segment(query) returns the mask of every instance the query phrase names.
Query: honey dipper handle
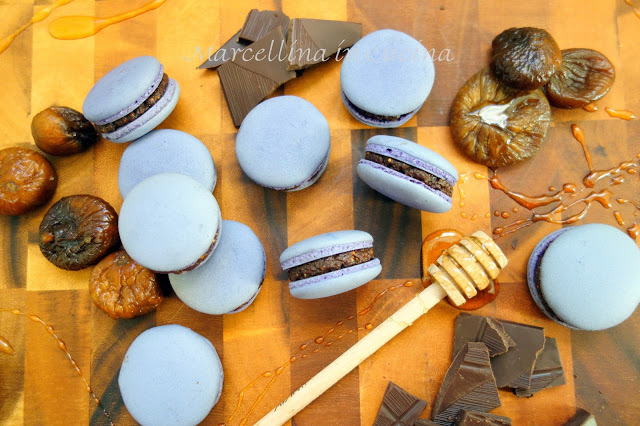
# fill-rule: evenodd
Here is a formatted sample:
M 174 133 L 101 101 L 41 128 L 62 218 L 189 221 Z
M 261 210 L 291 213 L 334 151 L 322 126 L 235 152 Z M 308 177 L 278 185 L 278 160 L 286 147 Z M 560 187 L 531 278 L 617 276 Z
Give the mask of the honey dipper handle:
M 355 344 L 335 360 L 298 389 L 292 395 L 262 418 L 254 425 L 267 426 L 282 425 L 351 371 L 367 358 L 443 299 L 448 295 L 439 284 L 432 284 L 421 292 Z

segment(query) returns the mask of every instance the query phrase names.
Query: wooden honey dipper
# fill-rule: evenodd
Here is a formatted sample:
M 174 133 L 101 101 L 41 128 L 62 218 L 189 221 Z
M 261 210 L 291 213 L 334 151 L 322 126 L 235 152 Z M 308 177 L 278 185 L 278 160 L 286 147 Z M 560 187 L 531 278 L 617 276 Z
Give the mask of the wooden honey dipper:
M 480 230 L 470 236 L 462 238 L 459 244 L 449 248 L 432 264 L 428 266 L 427 271 L 433 283 L 422 291 L 312 378 L 256 423 L 255 425 L 270 426 L 283 424 L 332 386 L 385 344 L 443 299 L 448 296 L 457 307 L 476 294 L 477 290 L 481 290 L 489 286 L 491 282 L 507 264 L 508 260 L 502 251 L 489 236 Z

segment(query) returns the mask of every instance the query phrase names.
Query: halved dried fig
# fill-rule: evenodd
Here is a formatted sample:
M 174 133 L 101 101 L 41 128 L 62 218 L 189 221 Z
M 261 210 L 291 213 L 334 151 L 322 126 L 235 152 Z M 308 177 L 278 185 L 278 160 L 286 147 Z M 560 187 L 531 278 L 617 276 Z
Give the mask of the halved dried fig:
M 493 168 L 505 166 L 527 159 L 535 154 L 545 138 L 551 119 L 550 105 L 541 89 L 530 92 L 514 90 L 503 85 L 485 68 L 470 78 L 459 91 L 452 105 L 450 126 L 453 138 L 457 145 L 469 156 L 480 163 Z
M 96 306 L 113 318 L 132 318 L 149 313 L 155 310 L 162 300 L 162 292 L 157 280 L 156 274 L 131 259 L 123 248 L 110 254 L 103 259 L 93 268 L 90 278 L 90 291 L 91 297 Z
M 495 38 L 492 43 L 492 55 L 490 64 L 491 70 L 498 79 L 509 87 L 522 90 L 534 90 L 545 85 L 556 71 L 561 68 L 562 56 L 560 48 L 551 35 L 546 30 L 529 27 L 523 28 L 511 28 L 504 31 Z
M 19 215 L 27 212 L 47 202 L 53 195 L 57 186 L 57 174 L 53 165 L 41 154 L 33 150 L 26 148 L 11 147 L 0 150 L 0 215 Z
M 39 244 L 41 252 L 53 264 L 63 269 L 72 270 L 77 270 L 85 268 L 96 263 L 101 259 L 119 243 L 117 214 L 111 205 L 100 198 L 89 195 L 72 195 L 61 199 L 52 206 L 43 218 L 39 228 Z
M 551 78 L 545 88 L 547 96 L 552 105 L 561 108 L 579 108 L 601 98 L 609 91 L 615 80 L 615 71 L 613 65 L 603 54 L 591 49 L 580 48 L 562 50 L 562 66 Z

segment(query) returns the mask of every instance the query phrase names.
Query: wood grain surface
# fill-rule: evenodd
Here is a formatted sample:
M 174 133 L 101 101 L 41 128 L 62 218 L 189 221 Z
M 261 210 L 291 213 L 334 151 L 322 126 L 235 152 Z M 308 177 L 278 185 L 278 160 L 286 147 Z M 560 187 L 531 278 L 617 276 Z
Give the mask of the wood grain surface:
M 70 157 L 50 157 L 59 174 L 59 186 L 51 202 L 22 217 L 0 217 L 0 308 L 17 308 L 51 323 L 116 424 L 134 424 L 120 397 L 116 378 L 125 352 L 135 337 L 151 326 L 173 323 L 187 326 L 211 340 L 223 361 L 225 378 L 222 398 L 204 423 L 238 425 L 263 390 L 270 386 L 247 420 L 253 423 L 356 341 L 420 290 L 420 248 L 423 237 L 441 228 L 454 228 L 466 234 L 479 229 L 489 232 L 532 214 L 482 179 L 469 178 L 454 195 L 454 207 L 446 214 L 423 213 L 397 204 L 369 189 L 354 173 L 367 138 L 382 132 L 411 139 L 446 156 L 461 173 L 471 171 L 490 176 L 490 171 L 464 157 L 453 145 L 448 128 L 449 107 L 459 87 L 473 74 L 487 65 L 491 39 L 512 25 L 547 28 L 562 48 L 585 47 L 601 50 L 616 66 L 616 83 L 595 112 L 553 110 L 554 120 L 545 144 L 532 160 L 497 172 L 510 189 L 537 195 L 568 182 L 579 183 L 588 171 L 580 145 L 571 136 L 570 123 L 583 126 L 596 169 L 607 169 L 640 154 L 640 122 L 610 118 L 603 110 L 605 106 L 640 112 L 640 20 L 623 0 L 545 2 L 541 0 L 369 1 L 169 0 L 158 9 L 100 31 L 95 37 L 72 41 L 53 40 L 46 29 L 52 18 L 67 15 L 110 16 L 145 4 L 145 0 L 74 1 L 54 11 L 51 17 L 22 33 L 0 57 L 0 147 L 21 146 L 36 148 L 29 130 L 33 115 L 52 104 L 79 108 L 93 83 L 121 61 L 143 54 L 156 55 L 183 90 L 178 105 L 161 127 L 183 130 L 201 139 L 209 148 L 219 172 L 215 194 L 225 218 L 250 225 L 264 245 L 268 259 L 267 274 L 260 294 L 248 309 L 235 315 L 209 316 L 190 310 L 171 291 L 156 313 L 132 320 L 114 321 L 91 304 L 88 292 L 89 269 L 76 272 L 59 270 L 42 257 L 37 244 L 38 225 L 48 207 L 65 195 L 88 193 L 104 198 L 118 210 L 122 203 L 117 187 L 118 162 L 125 147 L 102 140 L 89 151 Z M 197 53 L 217 48 L 240 28 L 249 9 L 281 9 L 290 16 L 362 22 L 364 34 L 387 27 L 407 32 L 435 52 L 437 74 L 432 94 L 417 115 L 399 130 L 374 130 L 352 119 L 340 101 L 339 63 L 333 59 L 306 71 L 275 93 L 301 96 L 314 104 L 326 117 L 331 127 L 331 158 L 326 172 L 314 186 L 296 193 L 279 193 L 254 185 L 240 169 L 234 152 L 234 128 L 215 72 L 195 70 L 202 60 Z M 573 332 L 548 320 L 533 303 L 525 283 L 526 262 L 534 245 L 545 235 L 564 225 L 540 222 L 496 240 L 511 261 L 500 278 L 501 294 L 478 313 L 544 327 L 546 335 L 557 339 L 568 383 L 524 399 L 500 390 L 502 406 L 494 413 L 511 417 L 516 425 L 562 424 L 574 414 L 576 406 L 592 411 L 600 424 L 636 424 L 640 414 L 640 315 L 638 311 L 624 324 L 603 332 Z M 427 417 L 451 358 L 454 318 L 460 312 L 443 301 L 293 419 L 295 425 L 372 425 L 389 379 L 431 404 L 421 417 Z M 0 424 L 109 424 L 101 409 L 95 406 L 82 381 L 42 324 L 0 311 L 0 334 L 14 346 L 15 355 L 0 354 Z M 277 258 L 287 246 L 315 234 L 343 229 L 360 229 L 372 233 L 383 270 L 379 278 L 352 292 L 321 300 L 292 299 Z M 26 22 L 51 0 L 0 0 L 0 38 Z M 610 210 L 596 203 L 579 223 L 603 222 L 626 229 L 635 219 L 633 206 L 615 204 Z M 318 346 L 312 341 L 343 319 L 366 308 L 380 291 L 409 279 L 417 283 L 383 295 L 369 314 L 344 322 Z M 640 201 L 639 175 L 625 175 L 625 183 L 610 188 L 619 197 Z M 294 354 L 298 360 L 286 366 L 276 378 L 263 378 L 245 393 L 243 404 L 230 422 L 241 390 L 262 374 L 287 363 Z M 612 211 L 620 211 L 628 224 L 619 226 Z

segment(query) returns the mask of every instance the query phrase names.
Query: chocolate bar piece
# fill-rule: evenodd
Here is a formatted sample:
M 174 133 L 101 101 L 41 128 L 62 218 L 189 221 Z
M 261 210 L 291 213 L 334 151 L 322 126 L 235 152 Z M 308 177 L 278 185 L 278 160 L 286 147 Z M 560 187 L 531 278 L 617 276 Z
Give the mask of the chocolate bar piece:
M 486 344 L 489 351 L 490 358 L 502 354 L 508 351 L 510 347 L 515 346 L 515 343 L 505 331 L 503 324 L 499 321 L 493 318 L 469 314 L 467 313 L 461 313 L 456 318 L 455 323 L 454 342 L 452 358 L 456 355 L 462 346 L 466 343 L 471 341 L 476 342 L 482 342 Z
M 352 46 L 362 37 L 362 25 L 358 23 L 313 19 L 294 19 L 289 22 L 289 37 L 287 43 L 287 70 L 299 70 L 329 59 L 333 55 Z
M 239 40 L 249 44 L 257 41 L 276 28 L 281 28 L 285 39 L 288 31 L 290 18 L 285 14 L 280 11 L 269 11 L 271 10 L 260 11 L 256 9 L 252 9 L 248 14 L 239 35 Z
M 441 425 L 452 425 L 459 411 L 465 409 L 486 412 L 493 410 L 501 405 L 496 386 L 496 381 L 493 374 L 487 347 L 484 343 L 476 342 L 468 342 L 460 350 L 453 361 L 446 374 L 435 401 L 432 411 L 431 419 Z
M 595 418 L 592 414 L 585 410 L 578 407 L 576 414 L 563 426 L 597 426 Z
M 529 397 L 540 390 L 565 384 L 566 382 L 557 343 L 555 338 L 546 337 L 544 348 L 537 358 L 534 367 L 531 377 L 531 384 L 529 389 L 515 389 L 514 392 L 518 397 Z
M 471 410 L 461 410 L 457 416 L 455 426 L 511 426 L 512 422 L 510 418 Z
M 235 58 L 248 44 L 243 42 L 239 41 L 239 37 L 240 31 L 238 31 L 222 46 L 212 55 L 210 55 L 206 61 L 197 68 L 200 69 L 214 69 L 226 62 Z
M 531 377 L 536 359 L 544 347 L 545 340 L 543 328 L 506 321 L 501 321 L 506 332 L 511 338 L 515 342 L 515 346 L 510 348 L 506 353 L 496 356 L 491 359 L 491 364 L 498 388 L 506 387 L 527 389 L 531 387 Z
M 218 75 L 220 79 L 224 95 L 235 126 L 239 127 L 245 117 L 252 109 L 284 83 L 296 77 L 296 72 L 286 70 L 286 57 L 284 53 L 284 46 L 285 40 L 282 30 L 278 27 L 256 42 L 250 45 L 239 55 L 233 60 L 225 63 L 218 68 Z
M 414 425 L 419 415 L 423 412 L 427 405 L 427 402 L 416 397 L 407 392 L 392 382 L 389 382 L 382 401 L 374 426 L 409 426 Z
M 437 426 L 437 423 L 434 422 L 430 420 L 421 418 L 418 418 L 415 423 L 414 425 L 417 426 Z

